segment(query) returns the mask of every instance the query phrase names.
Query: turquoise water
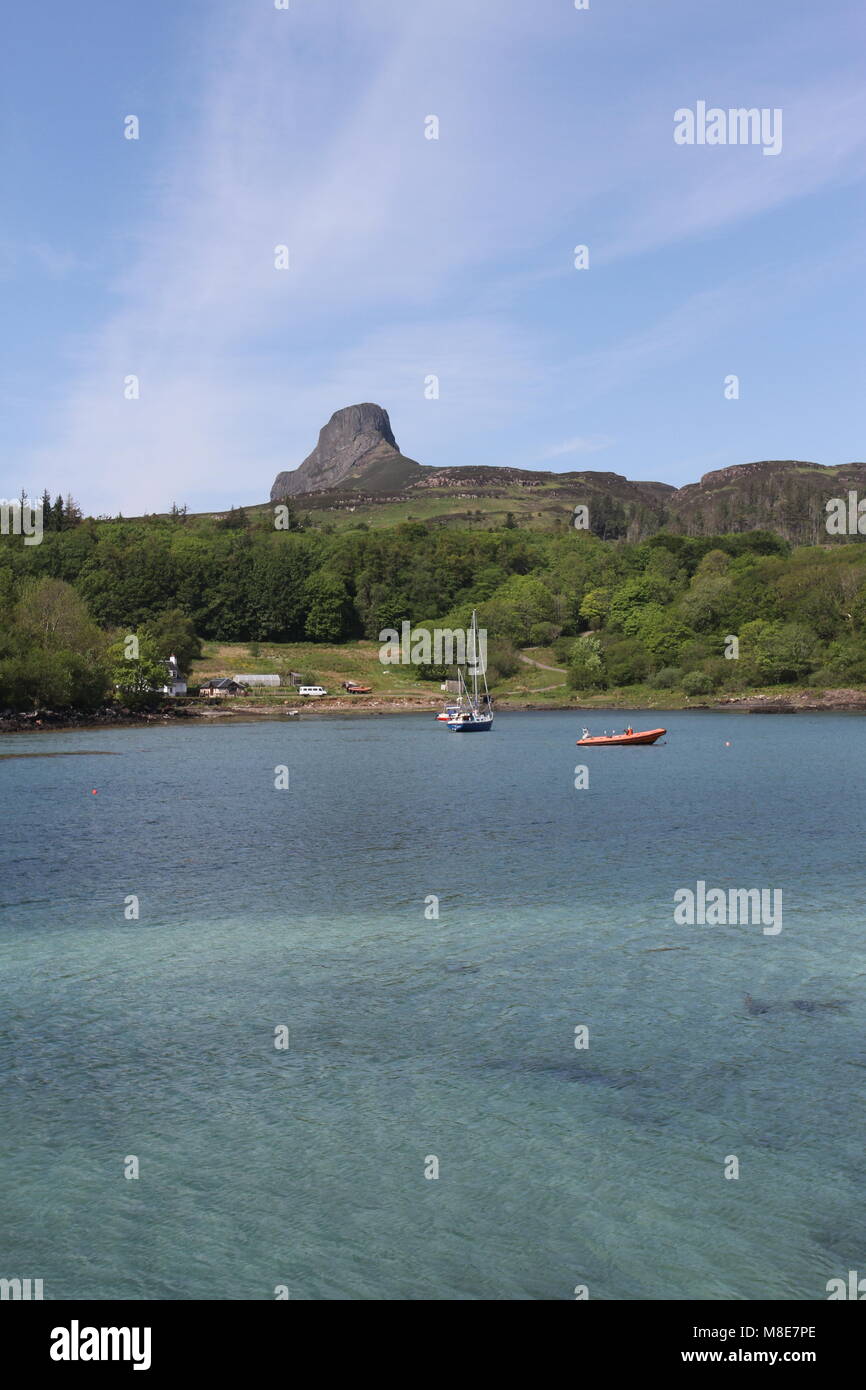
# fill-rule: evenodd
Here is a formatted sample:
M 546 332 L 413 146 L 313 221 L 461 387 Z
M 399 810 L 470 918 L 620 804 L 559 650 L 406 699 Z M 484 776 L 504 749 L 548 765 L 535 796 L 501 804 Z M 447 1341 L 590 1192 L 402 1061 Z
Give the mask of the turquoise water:
M 750 716 L 672 712 L 667 743 L 644 749 L 576 749 L 580 714 L 502 714 L 487 739 L 456 739 L 427 715 L 3 736 L 0 754 L 86 751 L 94 755 L 2 760 L 1 1186 L 0 1276 L 43 1278 L 46 1298 L 269 1299 L 284 1284 L 293 1299 L 570 1299 L 582 1283 L 592 1299 L 825 1299 L 827 1279 L 866 1267 L 863 1132 L 866 1032 L 863 882 L 866 724 L 858 715 Z M 701 879 L 711 886 L 781 888 L 784 927 L 674 925 L 674 892 Z M 623 714 L 592 713 L 594 731 L 624 724 Z M 576 764 L 589 767 L 589 788 L 574 789 Z M 276 766 L 289 768 L 289 790 L 274 789 Z M 128 895 L 139 897 L 139 920 L 123 917 Z M 428 895 L 439 896 L 439 920 L 424 918 Z M 288 1050 L 273 1047 L 278 1025 L 289 1027 Z M 589 1049 L 573 1046 L 579 1024 L 589 1026 Z M 724 1179 L 727 1156 L 739 1158 L 739 1179 Z M 127 1181 L 123 1162 L 134 1154 L 141 1177 Z M 439 1179 L 424 1178 L 429 1155 L 439 1158 Z

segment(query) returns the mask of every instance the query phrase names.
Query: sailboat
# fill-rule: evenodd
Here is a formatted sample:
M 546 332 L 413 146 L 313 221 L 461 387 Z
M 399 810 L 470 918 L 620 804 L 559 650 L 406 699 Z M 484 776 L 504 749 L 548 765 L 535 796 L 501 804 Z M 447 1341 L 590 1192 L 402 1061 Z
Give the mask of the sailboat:
M 437 721 L 444 722 L 452 722 L 460 712 L 461 706 L 457 704 L 450 703 L 445 705 L 444 709 L 436 715 Z
M 487 684 L 483 656 L 479 646 L 477 613 L 473 611 L 465 672 L 458 668 L 459 690 L 459 709 L 454 718 L 448 721 L 448 729 L 454 732 L 474 732 L 489 731 L 493 725 L 492 707 Z M 483 683 L 483 695 L 479 689 L 479 674 Z M 471 676 L 472 686 L 471 691 L 466 676 Z

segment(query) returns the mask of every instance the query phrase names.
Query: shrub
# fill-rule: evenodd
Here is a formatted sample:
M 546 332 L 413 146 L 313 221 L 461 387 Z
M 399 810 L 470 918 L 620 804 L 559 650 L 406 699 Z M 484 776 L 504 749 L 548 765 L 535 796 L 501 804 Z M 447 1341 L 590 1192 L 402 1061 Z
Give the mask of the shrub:
M 844 682 L 861 685 L 866 679 L 866 648 L 857 639 L 842 639 L 830 643 L 825 656 L 825 676 L 829 675 L 829 679 L 823 683 L 832 685 Z
M 704 662 L 701 667 L 702 672 L 707 675 L 711 683 L 711 688 L 715 690 L 721 686 L 728 683 L 737 673 L 731 668 L 736 668 L 738 662 L 722 657 L 713 657 Z
M 610 643 L 604 650 L 604 664 L 610 683 L 615 686 L 639 684 L 645 680 L 650 666 L 650 660 L 644 645 L 635 639 L 624 638 Z
M 510 643 L 503 641 L 497 641 L 488 645 L 487 660 L 487 670 L 488 680 L 494 681 L 507 678 L 514 675 L 519 669 L 521 664 L 517 652 Z
M 678 687 L 682 679 L 682 671 L 677 667 L 664 667 L 655 673 L 651 680 L 651 684 L 655 687 L 661 689 L 672 689 Z
M 713 688 L 713 681 L 711 676 L 703 671 L 690 671 L 682 678 L 682 689 L 687 696 L 698 696 L 710 694 Z
M 531 626 L 529 634 L 529 645 L 533 647 L 542 647 L 551 645 L 559 635 L 561 628 L 550 622 L 540 621 Z

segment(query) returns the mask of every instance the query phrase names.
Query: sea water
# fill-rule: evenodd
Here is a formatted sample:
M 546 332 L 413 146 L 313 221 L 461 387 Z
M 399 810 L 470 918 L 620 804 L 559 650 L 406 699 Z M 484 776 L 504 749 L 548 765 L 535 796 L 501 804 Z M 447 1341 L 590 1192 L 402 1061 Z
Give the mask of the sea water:
M 500 714 L 486 738 L 457 738 L 428 714 L 80 731 L 2 736 L 0 1103 L 0 1277 L 42 1279 L 45 1299 L 574 1299 L 825 1299 L 827 1281 L 866 1266 L 863 1149 L 866 1056 L 864 850 L 866 723 L 853 713 L 780 716 L 679 712 L 629 716 L 637 728 L 668 725 L 666 741 L 648 748 L 576 748 L 586 713 Z M 676 923 L 676 892 L 697 887 L 780 890 L 783 929 L 768 935 L 758 921 Z M 623 726 L 629 715 L 592 712 L 593 731 Z

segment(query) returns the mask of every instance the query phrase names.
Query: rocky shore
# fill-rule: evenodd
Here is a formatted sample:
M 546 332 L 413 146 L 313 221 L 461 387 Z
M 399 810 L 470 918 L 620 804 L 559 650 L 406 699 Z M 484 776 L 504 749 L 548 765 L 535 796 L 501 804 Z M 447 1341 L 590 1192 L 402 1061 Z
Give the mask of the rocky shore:
M 442 709 L 442 699 L 404 697 L 393 699 L 347 697 L 305 701 L 250 701 L 238 700 L 191 703 L 168 701 L 149 711 L 136 710 L 123 706 L 108 705 L 93 711 L 40 709 L 33 711 L 0 710 L 0 733 L 55 731 L 79 728 L 121 727 L 196 721 L 215 722 L 254 718 L 284 718 L 292 714 L 307 716 L 354 713 L 376 714 L 415 713 Z
M 123 706 L 107 705 L 95 711 L 64 710 L 0 711 L 0 733 L 150 725 L 184 721 L 227 722 L 234 720 L 285 718 L 296 713 L 304 718 L 351 714 L 384 715 L 439 712 L 443 705 L 443 697 L 400 696 L 396 697 L 329 697 L 318 700 L 237 700 L 194 703 L 167 701 L 150 711 L 139 711 Z M 536 703 L 529 697 L 520 700 L 501 698 L 494 703 L 496 711 L 582 711 L 604 708 L 654 711 L 692 709 L 754 713 L 790 713 L 829 710 L 866 712 L 866 689 L 835 689 L 822 691 L 808 690 L 694 701 L 668 706 L 623 702 L 621 691 L 608 705 L 600 703 L 582 705 L 579 701 Z
M 774 713 L 827 710 L 866 710 L 866 691 L 859 689 L 829 689 L 824 691 L 808 690 L 797 690 L 779 695 L 757 695 L 749 697 L 731 697 L 714 702 L 711 708 L 741 710 L 752 713 Z
M 62 730 L 82 727 L 108 727 L 162 723 L 195 718 L 200 711 L 193 708 L 168 703 L 150 711 L 138 711 L 122 706 L 105 706 L 93 711 L 67 710 L 40 710 L 24 712 L 9 710 L 0 710 L 0 732 L 33 732 L 45 730 Z

